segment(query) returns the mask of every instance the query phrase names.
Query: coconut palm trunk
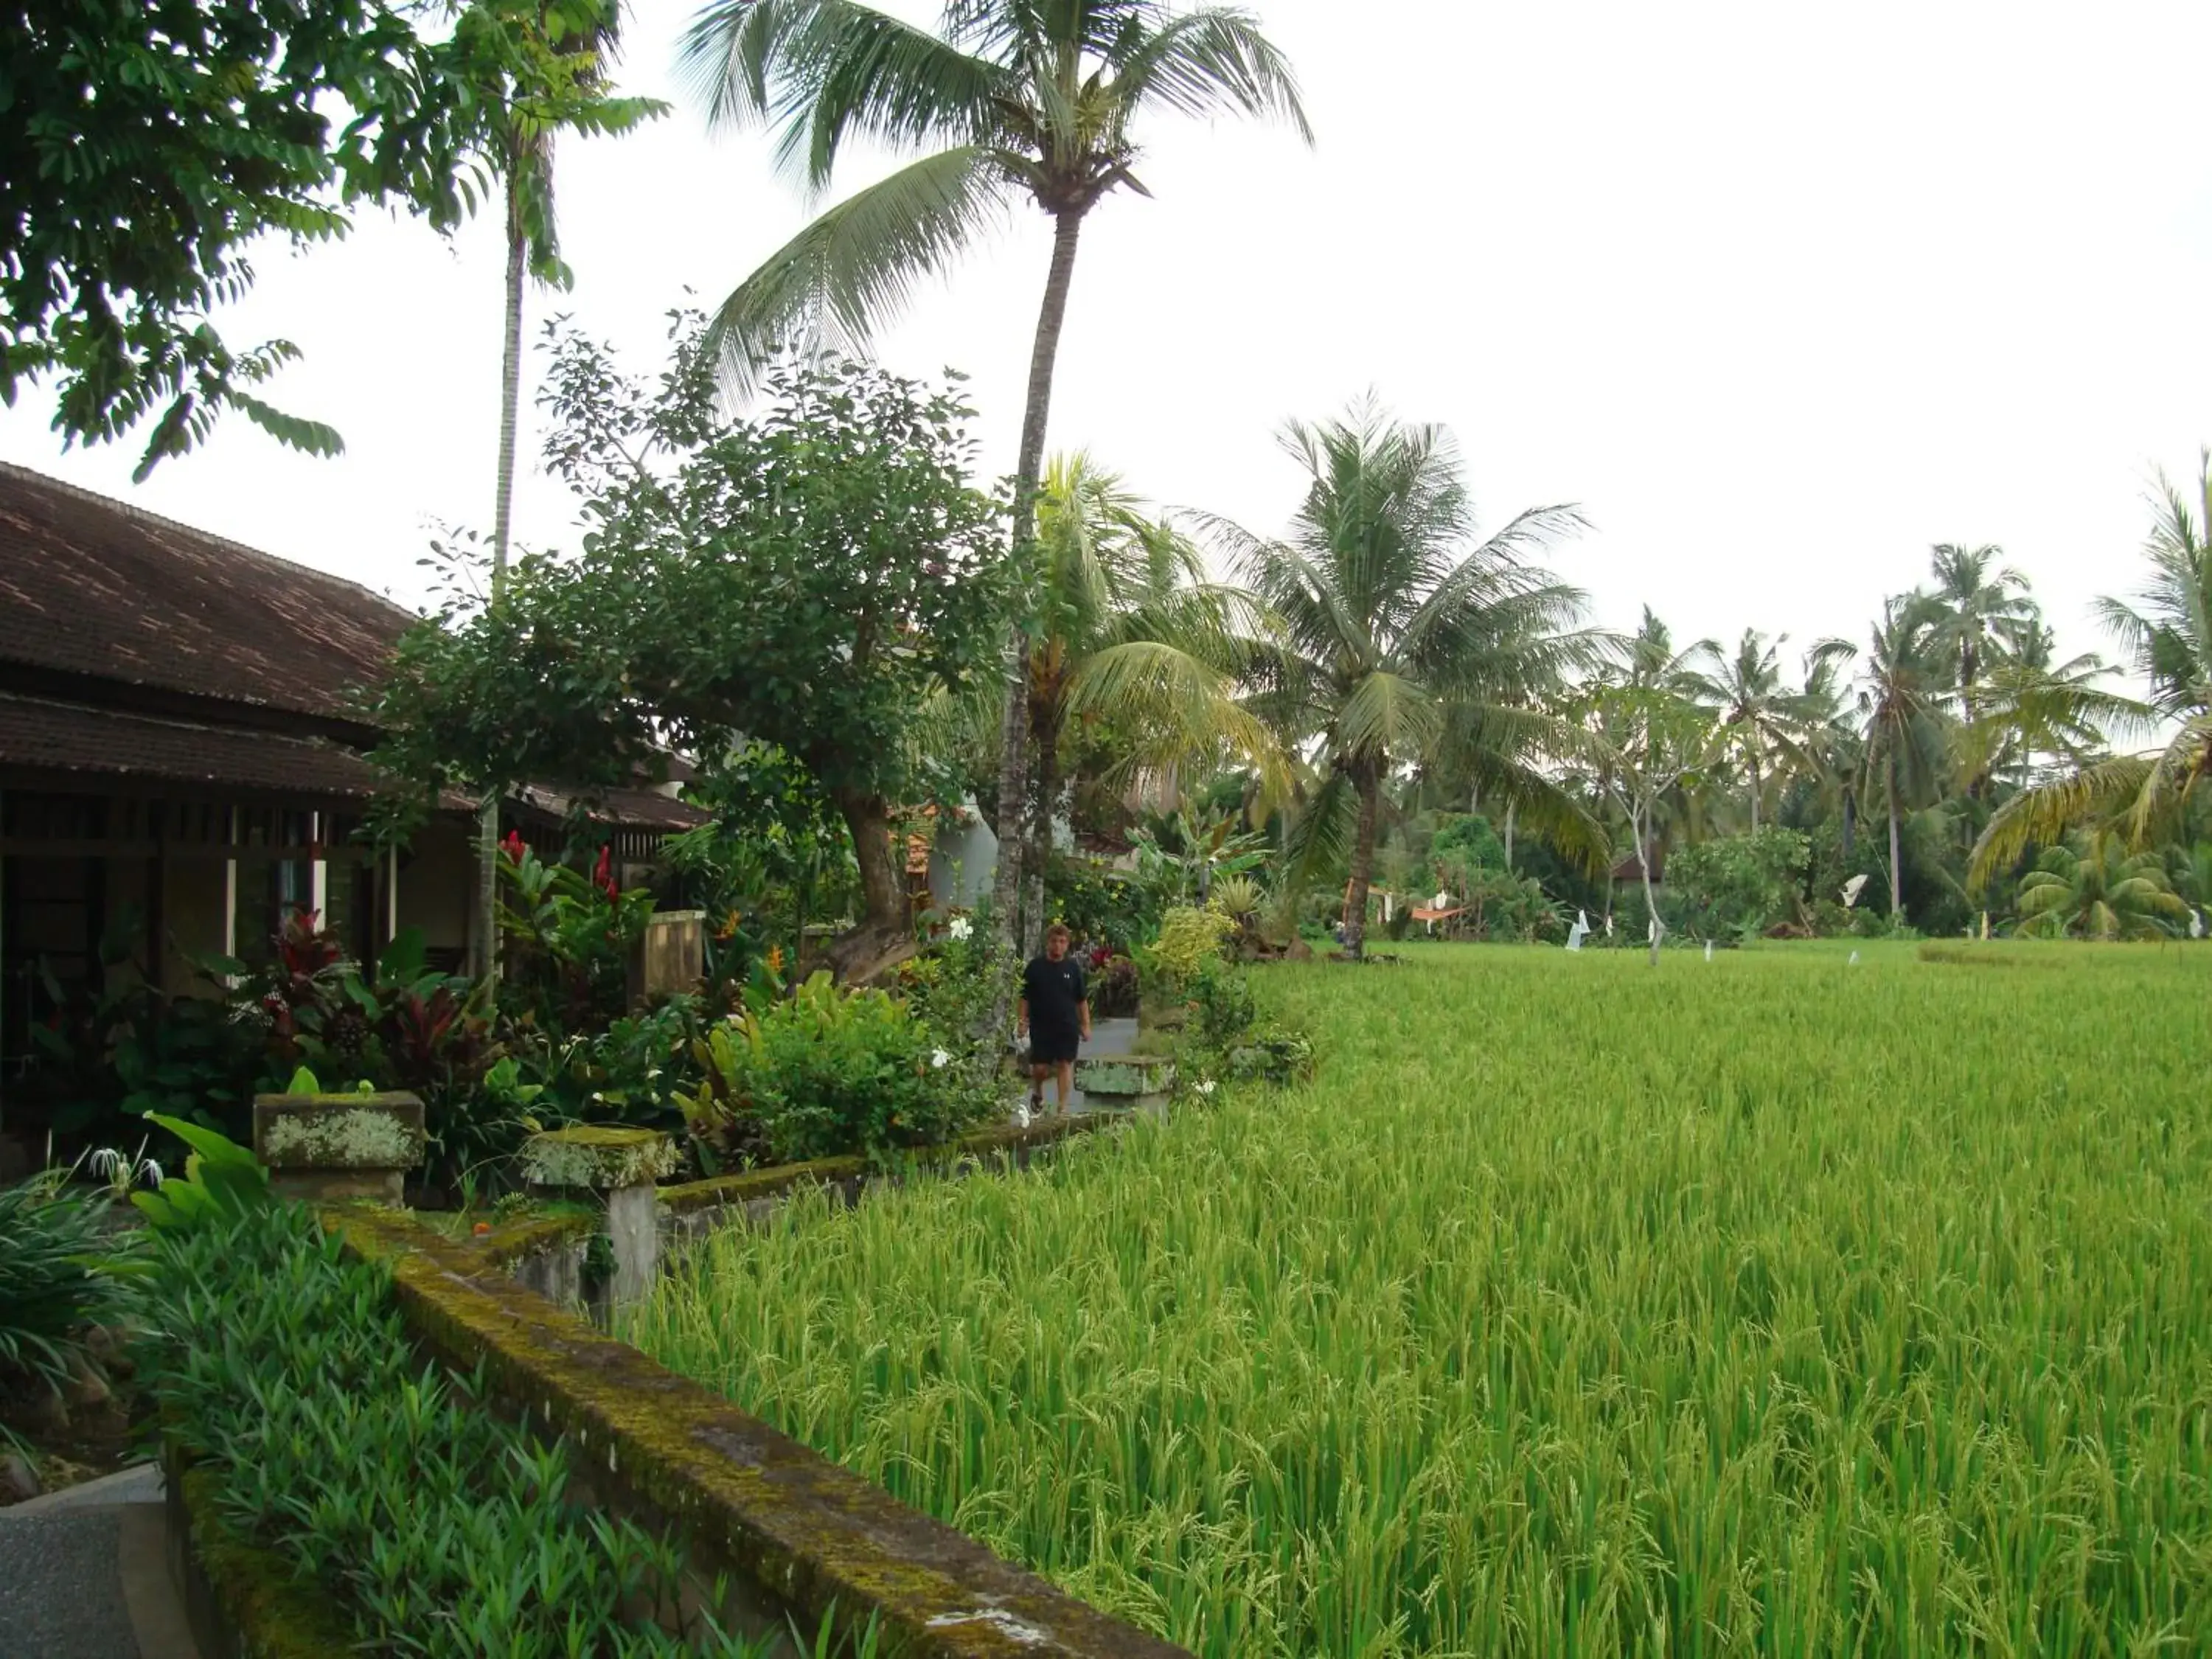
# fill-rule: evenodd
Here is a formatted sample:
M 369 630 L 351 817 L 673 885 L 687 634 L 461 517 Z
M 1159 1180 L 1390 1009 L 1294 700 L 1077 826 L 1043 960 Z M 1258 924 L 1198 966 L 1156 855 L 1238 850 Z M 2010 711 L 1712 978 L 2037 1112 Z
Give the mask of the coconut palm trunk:
M 1890 916 L 1893 925 L 1901 910 L 1900 830 L 1895 757 L 1893 753 L 1885 764 L 1887 799 L 1890 898 Z
M 507 241 L 501 395 L 489 602 L 495 608 L 504 599 L 509 555 L 521 372 L 522 329 L 528 250 L 519 198 L 511 181 L 507 195 Z M 487 791 L 479 807 L 477 900 L 473 944 L 476 971 L 481 977 L 495 978 L 498 972 L 497 927 L 501 790 L 495 787 Z
M 1750 830 L 1755 836 L 1760 827 L 1759 815 L 1762 785 L 1761 771 L 1757 750 L 1753 748 L 1749 756 L 1750 792 Z
M 1083 215 L 1082 209 L 1062 209 L 1055 216 L 1054 245 L 1033 346 L 1012 511 L 1011 543 L 1018 557 L 1034 539 L 1036 496 L 1042 476 L 1054 371 L 1070 293 Z M 994 920 L 1001 939 L 1010 944 L 1042 932 L 1042 917 L 1031 919 L 1017 933 L 1017 910 L 1022 893 L 1022 826 L 1027 801 L 1029 712 L 1025 666 L 1030 647 L 1026 631 L 1018 621 L 1011 631 L 1007 651 L 1008 679 L 1002 724 L 1002 750 L 997 818 L 998 858 L 994 883 Z
M 1376 763 L 1359 763 L 1353 773 L 1358 807 L 1350 868 L 1350 882 L 1345 924 L 1345 951 L 1353 959 L 1363 958 L 1368 896 L 1370 893 L 1377 827 L 1382 769 Z
M 1038 699 L 1032 710 L 1030 729 L 1033 746 L 1030 805 L 1023 880 L 1024 926 L 1023 940 L 1024 954 L 1034 954 L 1041 949 L 1046 915 L 1044 885 L 1051 853 L 1054 805 L 1060 782 L 1057 768 L 1058 718 L 1048 700 Z

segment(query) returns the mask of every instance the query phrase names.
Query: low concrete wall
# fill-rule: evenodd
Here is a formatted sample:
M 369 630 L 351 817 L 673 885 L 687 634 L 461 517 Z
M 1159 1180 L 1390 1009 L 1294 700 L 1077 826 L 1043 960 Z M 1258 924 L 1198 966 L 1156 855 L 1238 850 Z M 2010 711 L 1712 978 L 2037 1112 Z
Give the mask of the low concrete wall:
M 755 1629 L 787 1613 L 810 1631 L 834 1609 L 837 1627 L 851 1636 L 874 1622 L 885 1654 L 927 1659 L 999 1659 L 1052 1654 L 1097 1659 L 1169 1659 L 1184 1651 L 1104 1615 L 951 1528 L 902 1505 L 871 1482 L 812 1451 L 519 1285 L 497 1252 L 448 1239 L 401 1212 L 354 1206 L 325 1213 L 356 1254 L 388 1264 L 408 1328 L 428 1352 L 459 1370 L 483 1367 L 495 1397 L 569 1440 L 580 1498 L 678 1534 L 689 1543 L 696 1582 L 729 1576 L 719 1613 L 727 1626 Z M 806 1174 L 771 1171 L 695 1184 L 717 1194 L 681 1212 L 728 1209 L 800 1182 L 823 1178 L 822 1165 Z
M 672 1250 L 735 1221 L 762 1223 L 796 1189 L 824 1187 L 848 1203 L 875 1182 L 902 1178 L 858 1155 L 786 1164 L 657 1188 L 658 1256 L 665 1263 Z M 600 1218 L 586 1213 L 514 1223 L 472 1242 L 483 1263 L 507 1271 L 524 1286 L 562 1307 L 585 1309 L 599 1326 L 609 1322 L 608 1286 L 604 1273 L 593 1272 L 590 1258 L 604 1228 Z M 944 1146 L 918 1149 L 912 1155 L 913 1168 L 939 1175 L 1022 1168 L 1068 1140 L 1127 1120 L 1115 1113 L 1042 1118 L 1025 1128 L 1002 1127 L 969 1135 Z
M 272 1553 L 240 1540 L 219 1512 L 219 1477 L 207 1468 L 194 1468 L 173 1444 L 164 1446 L 162 1460 L 168 1570 L 202 1659 L 321 1659 L 353 1650 L 356 1635 L 313 1587 L 295 1582 L 287 1562 Z

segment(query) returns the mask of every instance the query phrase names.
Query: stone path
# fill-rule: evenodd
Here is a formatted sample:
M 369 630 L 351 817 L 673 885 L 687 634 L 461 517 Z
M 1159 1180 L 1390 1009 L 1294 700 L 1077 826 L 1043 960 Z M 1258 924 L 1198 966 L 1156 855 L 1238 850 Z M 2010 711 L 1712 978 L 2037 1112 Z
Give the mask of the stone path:
M 1137 1034 L 1137 1022 L 1133 1018 L 1094 1019 L 1092 1041 L 1081 1045 L 1079 1052 L 1081 1058 L 1106 1057 L 1131 1053 Z M 1092 1109 L 1080 1088 L 1073 1091 L 1070 1104 L 1071 1113 L 1081 1113 Z M 1043 1087 L 1044 1109 L 1049 1114 L 1054 1109 L 1054 1085 L 1048 1079 Z
M 167 1569 L 163 1495 L 158 1470 L 149 1464 L 0 1510 L 0 1659 L 200 1659 Z

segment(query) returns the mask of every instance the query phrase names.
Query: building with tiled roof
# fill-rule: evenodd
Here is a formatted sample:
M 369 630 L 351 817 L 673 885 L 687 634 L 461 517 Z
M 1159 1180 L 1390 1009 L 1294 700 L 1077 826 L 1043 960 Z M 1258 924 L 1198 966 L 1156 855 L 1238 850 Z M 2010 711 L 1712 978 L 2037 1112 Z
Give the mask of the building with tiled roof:
M 0 1062 L 22 1055 L 27 1026 L 53 985 L 80 988 L 102 973 L 101 942 L 127 933 L 134 965 L 167 989 L 189 990 L 195 957 L 254 956 L 288 907 L 313 907 L 364 953 L 402 927 L 418 927 L 438 957 L 458 963 L 469 947 L 472 868 L 466 803 L 452 800 L 404 853 L 378 857 L 355 834 L 384 780 L 364 757 L 379 738 L 364 702 L 415 615 L 361 586 L 0 462 Z M 585 807 L 628 865 L 648 861 L 661 836 L 704 816 L 665 793 L 643 787 L 609 793 Z M 557 787 L 531 787 L 507 804 L 508 826 L 553 846 L 578 804 Z

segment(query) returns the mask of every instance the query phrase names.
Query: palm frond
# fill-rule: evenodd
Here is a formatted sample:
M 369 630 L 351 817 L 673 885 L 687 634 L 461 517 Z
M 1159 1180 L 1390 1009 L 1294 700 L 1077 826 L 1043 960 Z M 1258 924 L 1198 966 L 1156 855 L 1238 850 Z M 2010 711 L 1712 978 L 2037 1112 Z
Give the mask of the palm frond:
M 1112 58 L 1115 100 L 1128 109 L 1151 102 L 1185 115 L 1204 117 L 1229 112 L 1283 119 L 1310 145 L 1314 135 L 1302 105 L 1295 76 L 1285 58 L 1261 32 L 1255 17 L 1241 8 L 1206 6 L 1136 34 L 1131 48 Z
M 1003 222 L 1007 209 L 1002 171 L 991 152 L 959 147 L 923 158 L 827 210 L 762 264 L 720 307 L 709 325 L 707 343 L 737 386 L 750 389 L 761 367 L 785 349 L 860 352 L 870 337 L 908 303 L 921 279 L 939 275 L 984 231 Z

